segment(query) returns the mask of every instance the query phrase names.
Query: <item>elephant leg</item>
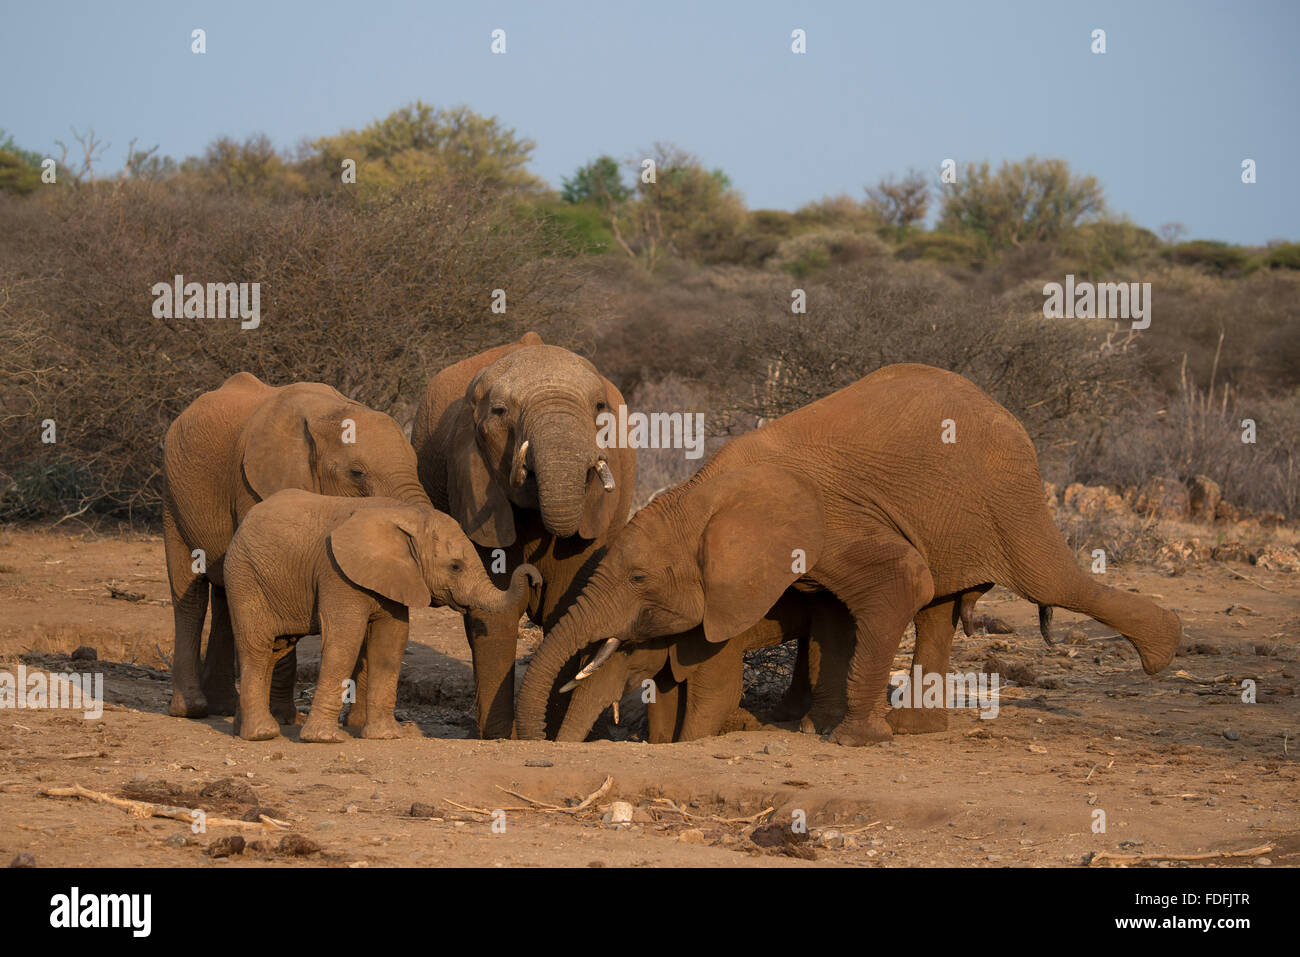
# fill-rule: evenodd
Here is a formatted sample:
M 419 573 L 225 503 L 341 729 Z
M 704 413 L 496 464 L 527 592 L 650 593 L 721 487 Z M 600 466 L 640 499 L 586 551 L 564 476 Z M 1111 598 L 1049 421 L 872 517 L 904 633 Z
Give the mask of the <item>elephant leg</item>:
M 797 650 L 791 684 L 780 701 L 772 711 L 772 720 L 779 722 L 800 720 L 808 711 L 812 703 L 812 690 L 809 674 L 809 640 L 807 636 L 800 636 L 797 641 Z
M 952 704 L 943 697 L 939 708 L 920 706 L 921 690 L 911 686 L 918 666 L 923 676 L 938 675 L 942 685 L 941 695 L 945 695 L 952 643 L 955 630 L 962 617 L 963 607 L 966 603 L 964 597 L 951 596 L 932 603 L 918 612 L 915 618 L 916 642 L 912 670 L 909 674 L 905 707 L 896 707 L 888 713 L 888 721 L 894 733 L 925 733 L 947 730 L 949 722 L 948 707 Z
M 246 740 L 269 740 L 281 736 L 279 724 L 269 707 L 272 673 L 278 659 L 273 650 L 274 636 L 267 634 L 254 634 L 240 651 L 241 683 L 238 705 L 235 715 L 235 731 Z
M 322 610 L 322 645 L 320 673 L 309 717 L 301 729 L 300 741 L 330 743 L 345 740 L 345 734 L 337 723 L 342 704 L 344 683 L 351 675 L 368 630 L 368 615 L 363 607 L 335 609 L 328 617 Z
M 890 740 L 892 731 L 886 719 L 889 703 L 886 694 L 892 664 L 907 624 L 933 599 L 934 582 L 923 558 L 909 543 L 897 542 L 878 545 L 871 549 L 836 593 L 848 608 L 854 619 L 856 640 L 847 675 L 847 706 L 844 718 L 830 735 L 831 742 L 849 746 L 858 746 Z
M 472 611 L 465 615 L 465 628 L 471 651 L 474 672 L 476 720 L 480 739 L 509 738 L 512 734 L 514 718 L 515 669 L 518 629 L 522 609 L 505 613 L 493 614 Z
M 211 589 L 211 604 L 212 614 L 207 649 L 203 659 L 202 674 L 202 689 L 208 703 L 209 713 L 215 715 L 233 715 L 237 703 L 235 682 L 236 672 L 234 637 L 225 588 L 213 585 Z
M 164 539 L 174 617 L 173 687 L 168 714 L 179 717 L 200 718 L 208 716 L 208 702 L 203 692 L 200 677 L 203 622 L 208 608 L 209 582 L 205 576 L 194 572 L 191 552 L 176 528 L 169 508 L 164 509 Z
M 812 615 L 811 634 L 808 644 L 808 679 L 811 686 L 812 704 L 801 721 L 800 730 L 805 733 L 829 733 L 844 719 L 847 705 L 847 675 L 854 647 L 855 626 L 853 618 L 843 604 L 831 597 L 818 601 Z
M 647 705 L 649 743 L 670 743 L 677 740 L 685 715 L 687 696 L 683 685 L 673 680 L 670 675 L 656 680 L 653 698 Z
M 369 682 L 367 671 L 367 658 L 369 643 L 367 642 L 358 658 L 352 674 L 354 699 L 350 706 L 347 717 L 344 723 L 346 727 L 359 729 L 364 727 L 367 721 L 368 691 Z
M 688 741 L 720 734 L 727 719 L 740 703 L 743 690 L 743 650 L 739 642 L 733 640 L 694 670 L 686 684 L 686 699 L 685 714 L 677 740 Z
M 367 670 L 367 717 L 361 736 L 368 739 L 389 739 L 401 737 L 402 731 L 394 716 L 400 671 L 409 633 L 407 609 L 403 606 L 399 615 L 381 617 L 371 622 L 365 644 L 364 656 Z
M 300 722 L 300 716 L 295 704 L 295 687 L 297 672 L 296 642 L 284 654 L 275 664 L 271 679 L 270 696 L 272 713 L 282 725 L 292 725 Z

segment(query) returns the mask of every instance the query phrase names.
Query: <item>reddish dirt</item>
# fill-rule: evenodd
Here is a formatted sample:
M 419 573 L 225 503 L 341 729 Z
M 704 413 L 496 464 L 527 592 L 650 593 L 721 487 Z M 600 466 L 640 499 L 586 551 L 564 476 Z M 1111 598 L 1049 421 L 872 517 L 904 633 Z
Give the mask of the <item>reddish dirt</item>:
M 629 740 L 572 744 L 470 741 L 471 674 L 458 616 L 441 609 L 415 614 L 398 707 L 413 735 L 399 741 L 300 745 L 294 728 L 278 741 L 249 743 L 232 736 L 230 718 L 191 721 L 167 717 L 171 623 L 161 541 L 153 536 L 12 530 L 0 532 L 0 672 L 28 668 L 103 672 L 108 705 L 100 721 L 59 710 L 0 710 L 0 865 L 29 852 L 39 866 L 462 865 L 1079 866 L 1093 853 L 1183 855 L 1274 846 L 1224 864 L 1292 867 L 1300 861 L 1300 575 L 1208 562 L 1173 578 L 1151 569 L 1111 567 L 1107 581 L 1154 596 L 1182 616 L 1188 638 L 1170 668 L 1154 678 L 1142 674 L 1134 651 L 1093 621 L 1057 610 L 1057 633 L 1074 637 L 1051 649 L 1037 636 L 1035 609 L 998 588 L 978 608 L 1012 626 L 1016 634 L 956 638 L 954 669 L 977 672 L 992 655 L 1025 683 L 1003 686 L 997 719 L 956 714 L 948 731 L 862 749 L 842 749 L 787 726 L 770 726 L 681 745 L 656 746 Z M 42 789 L 77 785 L 108 795 L 206 811 L 211 816 L 269 815 L 288 829 L 212 826 L 198 835 L 183 821 L 132 816 L 117 806 L 41 795 Z M 319 646 L 302 643 L 300 684 L 309 695 Z M 615 799 L 635 806 L 630 826 L 601 821 Z M 565 808 L 597 790 L 608 776 L 613 784 L 585 810 L 539 810 L 542 803 Z M 214 857 L 214 845 L 238 833 L 248 842 L 242 854 Z M 83 644 L 97 649 L 99 661 L 70 661 L 66 656 Z M 470 808 L 504 809 L 504 831 Z M 1258 703 L 1241 702 L 1241 680 L 1257 682 Z M 795 812 L 802 812 L 810 834 L 789 836 Z M 520 653 L 530 653 L 539 634 L 524 630 Z M 1106 832 L 1092 833 L 1096 810 L 1106 812 Z M 910 665 L 910 640 L 895 663 L 900 671 Z M 143 599 L 112 598 L 109 585 Z

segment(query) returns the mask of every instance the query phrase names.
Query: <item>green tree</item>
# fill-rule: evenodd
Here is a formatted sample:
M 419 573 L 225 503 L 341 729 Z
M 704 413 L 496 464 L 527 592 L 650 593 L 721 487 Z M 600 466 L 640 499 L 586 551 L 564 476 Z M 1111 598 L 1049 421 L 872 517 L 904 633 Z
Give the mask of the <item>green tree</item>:
M 1077 176 L 1071 173 L 1068 163 L 1060 159 L 1040 159 L 1032 156 L 1018 163 L 1004 162 L 996 173 L 992 173 L 988 162 L 968 164 L 956 183 L 945 186 L 939 225 L 941 229 L 972 236 L 984 251 L 993 252 L 1031 242 L 1050 242 L 1083 223 L 1100 218 L 1106 212 L 1101 186 L 1093 176 Z
M 517 137 L 514 130 L 503 126 L 496 117 L 485 117 L 463 106 L 442 110 L 416 100 L 359 131 L 347 130 L 333 136 L 318 139 L 308 145 L 304 162 L 318 186 L 338 183 L 344 159 L 356 161 L 358 183 L 367 188 L 387 189 L 413 182 L 442 182 L 452 178 L 473 180 L 491 188 L 537 192 L 543 187 L 542 182 L 525 168 L 535 147 L 533 140 Z
M 578 169 L 573 176 L 562 181 L 561 199 L 570 204 L 590 202 L 605 210 L 623 203 L 632 196 L 632 190 L 623 182 L 618 162 L 607 155 L 603 155 Z

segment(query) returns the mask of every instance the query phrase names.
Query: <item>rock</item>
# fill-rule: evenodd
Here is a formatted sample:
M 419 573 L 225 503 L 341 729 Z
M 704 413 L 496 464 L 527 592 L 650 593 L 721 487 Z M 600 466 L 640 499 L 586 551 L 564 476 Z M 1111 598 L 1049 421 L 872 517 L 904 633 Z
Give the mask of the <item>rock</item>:
M 1069 629 L 1065 636 L 1065 642 L 1070 645 L 1086 645 L 1088 642 L 1088 636 L 1082 629 L 1076 627 Z
M 205 853 L 212 858 L 217 859 L 242 854 L 245 848 L 245 839 L 237 834 L 221 838 L 213 842 L 205 849 Z
M 1240 737 L 1238 732 L 1231 728 L 1225 728 L 1222 733 L 1224 738 L 1230 741 L 1238 741 Z
M 1290 573 L 1300 572 L 1300 553 L 1293 546 L 1268 545 L 1255 557 L 1254 564 L 1258 567 L 1274 571 Z
M 1210 655 L 1217 656 L 1223 654 L 1222 648 L 1215 644 L 1202 642 L 1194 644 L 1187 648 L 1185 654 L 1192 655 Z
M 8 866 L 10 868 L 36 868 L 36 859 L 31 853 L 23 852 L 15 856 Z
M 1091 515 L 1123 510 L 1125 506 L 1123 497 L 1106 486 L 1085 486 L 1080 483 L 1074 483 L 1067 487 L 1062 498 L 1065 508 L 1080 514 Z
M 705 834 L 700 828 L 691 828 L 682 831 L 678 836 L 678 840 L 683 843 L 692 844 L 705 844 Z
M 277 846 L 277 851 L 281 854 L 288 856 L 306 856 L 321 852 L 321 846 L 301 835 L 296 833 L 286 835 Z
M 1189 490 L 1189 511 L 1191 516 L 1213 521 L 1219 503 L 1222 497 L 1220 486 L 1205 475 L 1196 475 Z
M 990 615 L 979 614 L 973 617 L 972 622 L 973 628 L 982 629 L 989 634 L 1015 634 L 1015 628 L 1003 620 Z
M 1165 562 L 1181 565 L 1194 564 L 1209 559 L 1212 553 L 1209 546 L 1201 543 L 1199 539 L 1194 537 L 1168 542 L 1161 546 L 1155 554 L 1155 562 L 1159 564 Z
M 74 650 L 70 656 L 71 660 L 88 660 L 93 661 L 98 660 L 98 654 L 96 649 L 92 647 L 83 645 Z
M 1247 605 L 1235 603 L 1223 611 L 1227 615 L 1257 615 L 1254 609 Z
M 1244 516 L 1241 510 L 1226 501 L 1221 500 L 1216 507 L 1214 515 L 1215 520 L 1234 524 L 1242 520 Z
M 165 845 L 178 848 L 190 845 L 192 842 L 189 836 L 183 833 L 176 833 L 166 838 L 163 842 Z
M 1179 519 L 1188 517 L 1190 509 L 1190 496 L 1187 488 L 1174 477 L 1153 476 L 1140 486 L 1134 501 L 1134 511 L 1144 515 L 1153 515 L 1158 518 L 1171 519 Z
M 603 816 L 602 821 L 614 825 L 631 823 L 634 815 L 634 809 L 631 803 L 623 801 L 616 801 L 611 803 L 609 811 Z
M 1058 486 L 1054 483 L 1050 483 L 1044 482 L 1044 501 L 1048 508 L 1054 510 L 1058 507 L 1059 501 L 1059 493 Z
M 212 782 L 204 786 L 199 792 L 201 796 L 211 798 L 227 798 L 256 805 L 257 795 L 247 781 L 236 778 L 224 778 Z
M 816 842 L 819 846 L 834 848 L 842 847 L 844 843 L 845 839 L 840 831 L 833 829 L 828 829 L 819 833 Z
M 1214 560 L 1223 562 L 1232 561 L 1245 563 L 1249 561 L 1251 556 L 1245 545 L 1236 539 L 1220 543 L 1211 549 L 1211 556 Z
M 1267 857 L 1261 857 L 1254 859 L 1253 863 L 1256 865 L 1265 866 L 1270 866 L 1273 862 Z
M 541 759 L 531 759 L 525 761 L 524 766 L 527 767 L 553 767 L 554 765 L 552 761 Z
M 432 818 L 438 816 L 436 808 L 432 805 L 424 803 L 416 802 L 411 805 L 409 812 L 409 816 L 416 818 Z
M 790 751 L 789 747 L 779 742 L 768 742 L 763 748 L 761 753 L 771 755 L 788 755 Z

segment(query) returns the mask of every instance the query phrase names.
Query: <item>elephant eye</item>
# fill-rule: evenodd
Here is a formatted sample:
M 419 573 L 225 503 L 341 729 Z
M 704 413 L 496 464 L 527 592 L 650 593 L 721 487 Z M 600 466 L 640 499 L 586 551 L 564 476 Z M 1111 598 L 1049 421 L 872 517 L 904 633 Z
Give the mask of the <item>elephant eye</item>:
M 635 572 L 629 575 L 629 580 L 631 583 L 638 584 L 645 582 L 647 576 L 643 573 Z
M 603 401 L 598 401 L 596 404 L 596 410 L 598 413 L 607 410 L 607 404 Z
M 450 564 L 450 568 L 452 572 L 457 573 L 463 571 L 463 564 L 458 560 L 452 560 Z
M 490 410 L 492 415 L 499 416 L 504 416 L 507 411 L 506 407 L 503 405 L 493 405 Z

